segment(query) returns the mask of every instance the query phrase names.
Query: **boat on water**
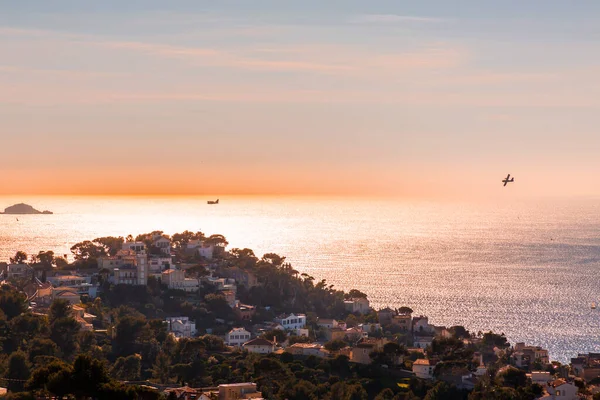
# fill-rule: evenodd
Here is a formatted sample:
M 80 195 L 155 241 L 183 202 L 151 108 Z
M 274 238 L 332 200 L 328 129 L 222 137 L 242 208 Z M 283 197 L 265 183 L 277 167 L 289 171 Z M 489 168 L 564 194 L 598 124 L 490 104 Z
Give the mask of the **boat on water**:
M 591 307 L 591 309 L 596 309 L 596 303 L 594 302 L 592 302 Z
M 219 204 L 219 199 L 218 199 L 214 201 L 209 200 L 209 201 L 206 203 L 210 205 Z

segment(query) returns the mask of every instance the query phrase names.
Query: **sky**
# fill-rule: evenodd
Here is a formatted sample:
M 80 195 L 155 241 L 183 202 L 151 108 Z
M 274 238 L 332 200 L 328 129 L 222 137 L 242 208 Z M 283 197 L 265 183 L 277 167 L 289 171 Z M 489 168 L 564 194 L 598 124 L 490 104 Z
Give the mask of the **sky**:
M 158 0 L 83 2 L 78 0 L 0 1 L 0 194 L 316 195 L 430 197 L 512 196 L 600 196 L 599 125 L 600 97 L 600 1 L 580 0 L 576 4 L 557 0 L 504 1 L 388 0 L 301 1 L 263 0 L 244 1 Z M 508 190 L 499 182 L 510 172 L 516 181 Z

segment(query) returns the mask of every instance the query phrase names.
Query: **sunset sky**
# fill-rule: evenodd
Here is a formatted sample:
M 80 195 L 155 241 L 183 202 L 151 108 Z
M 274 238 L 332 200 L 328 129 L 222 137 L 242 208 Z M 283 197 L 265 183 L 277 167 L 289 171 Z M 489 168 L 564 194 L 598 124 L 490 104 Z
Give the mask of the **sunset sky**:
M 511 193 L 526 196 L 600 195 L 600 1 L 584 0 L 574 3 L 556 0 L 388 1 L 379 0 L 301 1 L 157 1 L 0 0 L 0 194 L 323 194 L 425 196 L 495 196 L 502 192 L 500 180 L 509 172 L 517 177 Z

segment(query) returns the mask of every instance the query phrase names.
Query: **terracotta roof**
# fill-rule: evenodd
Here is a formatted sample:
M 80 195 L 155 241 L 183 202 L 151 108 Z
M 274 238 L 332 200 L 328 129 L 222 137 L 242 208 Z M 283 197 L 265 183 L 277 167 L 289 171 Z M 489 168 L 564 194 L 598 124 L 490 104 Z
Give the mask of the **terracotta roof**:
M 275 344 L 274 343 L 268 340 L 261 338 L 258 338 L 251 340 L 248 342 L 244 343 L 244 346 L 272 346 Z
M 554 388 L 558 387 L 562 385 L 567 384 L 567 382 L 563 379 L 557 379 L 557 380 L 550 382 L 549 385 L 550 386 Z
M 413 365 L 426 365 L 433 366 L 437 364 L 437 362 L 436 360 L 424 359 L 416 359 L 418 360 L 414 361 Z

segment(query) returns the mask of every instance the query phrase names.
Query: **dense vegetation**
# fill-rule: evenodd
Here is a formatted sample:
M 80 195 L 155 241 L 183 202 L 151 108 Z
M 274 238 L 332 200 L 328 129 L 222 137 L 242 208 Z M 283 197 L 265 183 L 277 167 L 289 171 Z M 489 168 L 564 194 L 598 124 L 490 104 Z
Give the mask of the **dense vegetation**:
M 345 293 L 322 281 L 297 271 L 279 255 L 270 253 L 259 258 L 249 249 L 223 250 L 227 240 L 221 235 L 206 236 L 200 232 L 185 232 L 171 236 L 178 262 L 192 264 L 187 272 L 204 282 L 197 293 L 170 290 L 157 279 L 150 278 L 147 286 L 126 286 L 109 284 L 105 271 L 96 271 L 102 290 L 97 299 L 82 298 L 85 311 L 96 316 L 93 331 L 84 331 L 65 301 L 55 300 L 45 314 L 34 313 L 28 309 L 25 296 L 18 290 L 27 280 L 0 287 L 0 371 L 12 398 L 31 398 L 35 395 L 68 396 L 76 398 L 153 399 L 162 396 L 140 384 L 147 382 L 174 386 L 209 387 L 224 383 L 255 382 L 266 398 L 273 399 L 506 399 L 534 399 L 540 388 L 530 384 L 520 370 L 499 370 L 508 360 L 496 357 L 494 366 L 471 393 L 458 389 L 448 378 L 458 371 L 472 371 L 477 365 L 473 352 L 492 355 L 494 347 L 507 348 L 505 336 L 491 333 L 472 335 L 462 327 L 451 327 L 452 338 L 435 340 L 427 354 L 440 360 L 435 371 L 437 383 L 407 377 L 413 361 L 425 355 L 407 351 L 408 338 L 389 326 L 373 336 L 386 336 L 391 340 L 381 351 L 372 354 L 373 363 L 369 365 L 350 363 L 346 355 L 338 355 L 329 359 L 295 357 L 288 353 L 264 356 L 229 350 L 219 336 L 235 326 L 246 326 L 270 320 L 283 311 L 307 313 L 311 339 L 320 334 L 316 324 L 317 317 L 343 319 L 350 328 L 361 322 L 377 322 L 377 314 L 353 315 L 344 310 L 344 299 L 367 296 L 356 290 Z M 152 253 L 152 236 L 163 232 L 154 232 L 133 238 L 100 238 L 76 244 L 72 249 L 76 261 L 70 264 L 48 250 L 29 258 L 40 277 L 57 270 L 94 270 L 98 257 L 116 254 L 125 240 L 145 241 Z M 251 321 L 241 321 L 214 286 L 202 280 L 211 270 L 217 275 L 226 274 L 231 267 L 251 272 L 258 278 L 259 286 L 248 288 L 238 285 L 238 298 L 244 303 L 255 305 L 258 310 Z M 198 338 L 176 340 L 168 333 L 164 318 L 173 315 L 191 317 L 201 332 Z M 187 242 L 196 239 L 207 241 L 221 248 L 211 261 L 184 252 Z M 337 340 L 326 343 L 326 348 L 335 352 L 347 346 L 349 342 Z M 19 251 L 11 262 L 26 262 L 29 256 Z M 398 368 L 389 368 L 399 356 L 405 361 Z M 281 332 L 265 332 L 265 337 L 281 336 Z M 292 336 L 290 343 L 311 340 Z M 466 344 L 462 339 L 476 337 L 475 344 Z M 401 312 L 412 312 L 408 307 Z

